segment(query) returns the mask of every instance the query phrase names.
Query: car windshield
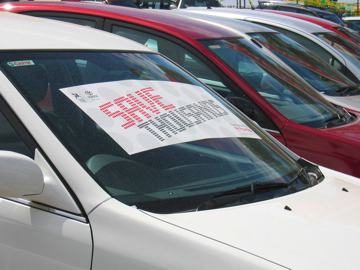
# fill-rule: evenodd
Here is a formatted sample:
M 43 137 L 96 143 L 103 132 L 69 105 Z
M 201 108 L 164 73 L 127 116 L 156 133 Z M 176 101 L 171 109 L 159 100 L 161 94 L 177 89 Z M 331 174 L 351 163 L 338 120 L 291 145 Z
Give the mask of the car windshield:
M 354 42 L 357 44 L 359 44 L 360 42 L 360 35 L 356 32 L 353 30 L 346 27 L 345 27 L 339 26 L 341 27 L 337 27 L 336 29 L 341 32 L 347 36 Z
M 304 82 L 301 80 L 290 71 L 284 68 L 284 66 L 276 62 L 256 45 L 243 38 L 232 38 L 228 39 L 204 40 L 201 42 L 217 55 L 253 87 L 264 98 L 286 117 L 298 123 L 319 128 L 328 126 L 325 123 L 338 115 L 338 110 L 326 101 Z
M 342 25 L 344 24 L 342 20 L 335 14 L 322 12 L 316 11 L 318 12 L 316 12 L 319 17 L 324 19 L 327 20 L 331 21 L 338 24 Z
M 354 60 L 353 63 L 355 63 L 360 69 L 360 47 L 345 39 L 337 34 L 333 32 L 323 32 L 319 33 L 315 33 L 315 35 L 333 47 L 344 53 L 350 57 Z
M 295 41 L 280 33 L 268 32 L 260 32 L 258 33 L 250 33 L 249 35 L 258 41 L 287 64 L 300 75 L 310 84 L 316 89 L 325 94 L 333 96 L 337 96 L 341 95 L 341 89 L 357 85 L 335 69 L 331 67 L 328 63 L 324 62 L 313 53 Z
M 360 30 L 360 21 L 358 20 L 347 20 L 346 23 L 347 27 L 348 27 L 354 30 L 355 31 L 359 32 Z
M 0 52 L 0 69 L 25 98 L 62 143 L 92 177 L 110 194 L 125 204 L 142 209 L 159 213 L 169 213 L 194 210 L 202 202 L 217 194 L 241 186 L 264 182 L 287 183 L 293 180 L 301 168 L 294 155 L 279 147 L 277 143 L 245 117 L 217 95 L 187 73 L 161 56 L 151 53 L 108 52 L 30 52 Z M 297 188 L 286 189 L 281 193 L 264 192 L 262 200 L 294 192 L 307 186 L 304 180 Z M 258 194 L 253 200 L 260 200 Z

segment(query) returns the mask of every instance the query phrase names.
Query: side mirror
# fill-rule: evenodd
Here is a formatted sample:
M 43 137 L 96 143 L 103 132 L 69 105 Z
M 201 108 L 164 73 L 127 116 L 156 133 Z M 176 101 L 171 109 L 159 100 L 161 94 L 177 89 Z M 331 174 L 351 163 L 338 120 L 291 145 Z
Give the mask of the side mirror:
M 44 186 L 44 178 L 42 172 L 40 168 L 32 159 L 28 157 L 14 152 L 6 151 L 0 151 L 0 197 L 14 197 L 18 198 L 23 197 L 29 195 L 34 195 L 42 193 Z

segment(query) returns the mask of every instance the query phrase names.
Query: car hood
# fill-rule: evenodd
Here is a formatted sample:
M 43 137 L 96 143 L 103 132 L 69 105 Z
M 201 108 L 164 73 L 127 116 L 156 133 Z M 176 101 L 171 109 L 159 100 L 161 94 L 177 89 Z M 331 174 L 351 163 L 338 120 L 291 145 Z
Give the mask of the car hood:
M 324 94 L 322 95 L 330 102 L 343 107 L 346 108 L 360 112 L 360 95 L 348 96 L 331 96 Z
M 153 215 L 157 218 L 185 229 L 231 246 L 257 255 L 293 269 L 355 269 L 360 269 L 359 251 L 360 247 L 360 179 L 327 169 L 321 168 L 326 178 L 320 184 L 297 193 L 261 202 L 219 209 L 195 212 L 164 215 Z

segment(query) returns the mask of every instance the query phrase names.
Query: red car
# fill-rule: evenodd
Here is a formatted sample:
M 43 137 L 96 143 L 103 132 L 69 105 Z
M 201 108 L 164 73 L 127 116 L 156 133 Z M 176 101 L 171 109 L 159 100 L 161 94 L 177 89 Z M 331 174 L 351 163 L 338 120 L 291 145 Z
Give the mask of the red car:
M 316 17 L 292 12 L 278 11 L 271 10 L 267 10 L 263 12 L 267 12 L 279 14 L 304 20 L 318 25 L 324 28 L 332 31 L 336 33 L 340 36 L 353 43 L 359 46 L 360 42 L 360 36 L 356 32 L 338 24 L 331 22 L 331 21 Z
M 239 29 L 245 31 L 258 31 L 258 26 L 243 22 L 237 22 L 238 30 L 225 25 L 225 20 L 218 22 L 182 17 L 171 12 L 142 10 L 87 3 L 52 3 L 28 2 L 24 3 L 4 4 L 0 9 L 4 10 L 66 21 L 94 27 L 130 38 L 160 52 L 184 67 L 227 99 L 293 151 L 309 160 L 327 167 L 355 176 L 360 177 L 360 114 L 354 112 L 349 114 L 327 102 L 310 87 L 295 77 L 284 66 L 279 64 L 263 52 L 264 48 L 257 42 L 244 36 Z M 236 21 L 231 21 L 233 28 Z

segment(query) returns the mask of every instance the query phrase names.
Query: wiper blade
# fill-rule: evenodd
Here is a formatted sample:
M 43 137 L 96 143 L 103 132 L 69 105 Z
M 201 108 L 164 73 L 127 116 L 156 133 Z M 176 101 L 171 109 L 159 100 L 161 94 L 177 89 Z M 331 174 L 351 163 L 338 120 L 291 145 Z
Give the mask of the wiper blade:
M 287 188 L 291 186 L 294 182 L 298 180 L 299 176 L 304 173 L 304 169 L 302 167 L 295 176 L 295 177 L 288 182 L 271 181 L 267 182 L 254 182 L 248 185 L 238 187 L 234 189 L 229 190 L 213 196 L 210 199 L 205 201 L 198 205 L 197 210 L 204 210 L 217 208 L 233 203 L 237 202 L 243 197 L 247 195 L 252 195 L 257 194 L 260 192 L 265 192 L 269 191 L 273 189 L 278 189 Z
M 331 117 L 325 121 L 326 124 L 324 128 L 328 128 L 341 125 L 342 124 L 346 124 L 352 121 L 353 120 L 353 116 L 347 112 L 346 111 L 342 111 L 344 112 L 339 113 L 332 117 Z
M 243 193 L 249 192 L 254 193 L 261 190 L 265 190 L 266 191 L 273 188 L 279 188 L 288 187 L 289 185 L 288 183 L 284 182 L 255 182 L 248 185 L 239 187 L 216 195 L 212 198 L 219 198 L 225 196 Z
M 326 123 L 325 128 L 327 128 L 332 127 L 337 125 L 342 118 L 340 115 L 341 114 L 336 114 L 336 115 L 330 118 L 325 121 Z

